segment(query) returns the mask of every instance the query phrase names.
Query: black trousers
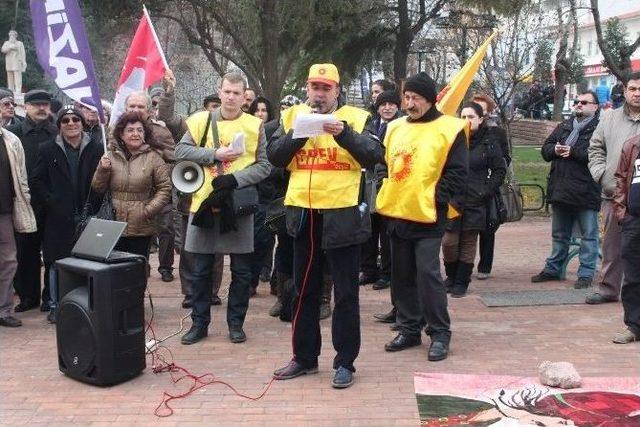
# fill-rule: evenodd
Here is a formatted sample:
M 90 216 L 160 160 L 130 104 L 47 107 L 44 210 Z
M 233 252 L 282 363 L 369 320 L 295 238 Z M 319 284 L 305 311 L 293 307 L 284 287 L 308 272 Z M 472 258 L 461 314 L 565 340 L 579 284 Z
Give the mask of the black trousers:
M 494 258 L 495 238 L 496 229 L 492 231 L 481 231 L 479 241 L 479 260 L 477 268 L 477 271 L 481 273 L 485 273 L 489 274 L 491 271 Z
M 39 304 L 41 297 L 41 289 L 42 285 L 41 274 L 41 256 L 42 232 L 38 224 L 39 231 L 32 233 L 15 233 L 16 240 L 17 256 L 18 263 L 14 283 L 14 287 L 21 301 L 21 302 L 32 301 Z M 49 301 L 49 289 L 47 285 L 42 290 L 42 301 Z M 45 281 L 47 282 L 46 275 L 45 273 Z
M 298 297 L 293 312 L 293 350 L 295 361 L 306 367 L 317 366 L 321 345 L 321 336 L 319 320 L 321 298 L 322 294 L 323 261 L 325 258 L 329 267 L 334 286 L 334 301 L 335 305 L 332 316 L 332 339 L 334 348 L 337 352 L 333 364 L 334 370 L 341 366 L 355 372 L 354 362 L 359 352 L 361 339 L 360 326 L 358 271 L 360 264 L 360 245 L 355 245 L 322 251 L 320 244 L 322 240 L 323 216 L 315 211 L 305 210 L 306 219 L 299 236 L 294 241 L 294 267 L 293 278 Z M 306 284 L 305 273 L 310 265 Z M 313 238 L 313 253 L 311 240 Z
M 275 271 L 291 276 L 293 275 L 293 239 L 286 231 L 277 233 L 277 246 L 275 247 L 274 268 Z
M 251 287 L 256 289 L 259 284 L 259 277 L 262 270 L 265 265 L 265 259 L 268 254 L 273 254 L 274 237 L 272 231 L 266 227 L 265 223 L 266 213 L 266 206 L 260 205 L 258 210 L 254 215 L 254 251 L 252 255 L 252 270 Z M 270 266 L 268 270 L 272 270 Z
M 158 271 L 161 272 L 166 271 L 173 272 L 175 240 L 174 219 L 174 208 L 171 202 L 170 204 L 165 205 L 157 216 L 156 220 L 158 227 L 158 256 L 159 264 Z
M 447 298 L 446 289 L 440 273 L 440 256 L 441 238 L 403 239 L 393 234 L 390 238 L 391 244 L 393 300 L 397 309 L 397 320 L 402 334 L 416 336 L 420 334 L 424 319 L 427 324 L 426 334 L 431 336 L 432 341 L 440 341 L 448 343 L 451 337 L 450 324 L 450 319 L 447 307 Z
M 624 276 L 621 294 L 621 298 L 624 311 L 624 322 L 628 328 L 638 337 L 640 337 L 640 217 L 634 216 L 627 214 L 622 224 L 622 235 L 621 254 Z
M 360 270 L 365 277 L 376 279 L 381 278 L 386 280 L 390 280 L 390 249 L 389 238 L 386 229 L 386 219 L 378 214 L 371 214 L 372 233 L 370 239 L 362 245 L 362 257 Z M 378 254 L 380 254 L 380 268 L 377 263 Z

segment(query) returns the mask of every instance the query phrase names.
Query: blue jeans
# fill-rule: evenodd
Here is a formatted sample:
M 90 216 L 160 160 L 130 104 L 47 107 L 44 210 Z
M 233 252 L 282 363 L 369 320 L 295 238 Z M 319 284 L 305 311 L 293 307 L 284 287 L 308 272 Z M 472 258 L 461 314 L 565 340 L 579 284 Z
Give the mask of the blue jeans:
M 231 254 L 231 282 L 229 290 L 227 309 L 227 325 L 232 326 L 242 326 L 244 322 L 249 305 L 250 285 L 252 274 L 252 253 L 246 254 Z M 211 320 L 210 312 L 213 282 L 213 266 L 216 257 L 212 254 L 201 254 L 193 253 L 192 290 L 192 319 L 193 325 L 203 328 L 207 328 Z
M 553 208 L 552 219 L 552 254 L 546 261 L 544 272 L 558 277 L 567 258 L 574 225 L 577 224 L 578 236 L 581 240 L 579 254 L 579 266 L 577 274 L 578 278 L 593 278 L 595 273 L 599 250 L 598 233 L 598 211 L 585 209 L 581 209 L 555 204 Z

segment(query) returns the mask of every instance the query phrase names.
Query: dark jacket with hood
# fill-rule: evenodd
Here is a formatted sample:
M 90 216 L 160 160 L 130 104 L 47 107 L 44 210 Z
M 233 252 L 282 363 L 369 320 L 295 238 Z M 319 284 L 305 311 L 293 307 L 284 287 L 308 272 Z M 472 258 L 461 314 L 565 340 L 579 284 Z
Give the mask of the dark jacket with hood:
M 577 141 L 571 148 L 569 157 L 565 158 L 558 156 L 555 152 L 555 144 L 564 143 L 571 132 L 574 118 L 572 117 L 559 124 L 545 141 L 541 151 L 542 156 L 545 161 L 551 162 L 551 169 L 549 174 L 547 190 L 548 199 L 551 203 L 574 207 L 579 209 L 600 210 L 601 192 L 600 187 L 593 179 L 588 167 L 588 150 L 591 136 L 599 122 L 599 112 L 586 127 L 580 131 Z
M 33 181 L 32 192 L 43 202 L 45 217 L 43 241 L 43 255 L 45 262 L 50 262 L 69 256 L 74 243 L 74 237 L 77 221 L 85 203 L 88 199 L 90 204 L 89 214 L 93 214 L 99 209 L 102 199 L 102 195 L 90 191 L 92 178 L 103 153 L 103 145 L 90 139 L 89 135 L 83 133 L 82 141 L 80 146 L 77 182 L 73 182 L 70 167 L 62 137 L 59 135 L 54 142 L 48 142 L 42 145 L 36 164 Z
M 320 210 L 323 215 L 323 228 L 321 245 L 323 249 L 339 248 L 364 243 L 371 235 L 371 219 L 368 211 L 361 214 L 358 205 L 352 207 Z M 384 162 L 384 153 L 381 143 L 375 135 L 371 135 L 365 128 L 361 134 L 356 132 L 345 123 L 344 131 L 334 138 L 338 145 L 349 152 L 363 168 L 373 168 L 376 163 Z M 285 168 L 289 165 L 295 155 L 307 142 L 307 138 L 293 139 L 293 129 L 286 134 L 281 124 L 267 144 L 267 155 L 270 162 L 276 167 Z M 291 206 L 287 206 L 286 222 L 288 233 L 295 239 L 303 228 L 302 223 L 308 219 L 308 209 Z M 365 181 L 361 179 L 360 197 L 359 204 L 365 199 Z M 338 109 L 343 105 L 339 104 Z

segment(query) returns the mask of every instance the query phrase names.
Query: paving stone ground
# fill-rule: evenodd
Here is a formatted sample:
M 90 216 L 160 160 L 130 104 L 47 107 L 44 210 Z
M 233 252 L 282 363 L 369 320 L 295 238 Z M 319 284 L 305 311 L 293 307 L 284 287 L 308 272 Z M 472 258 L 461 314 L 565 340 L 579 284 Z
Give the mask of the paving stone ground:
M 362 346 L 358 360 L 355 386 L 345 390 L 331 389 L 333 350 L 331 344 L 329 319 L 322 322 L 323 347 L 319 374 L 274 384 L 266 396 L 257 401 L 241 399 L 223 385 L 208 385 L 185 399 L 173 402 L 174 416 L 161 419 L 152 414 L 164 391 L 177 393 L 186 389 L 188 384 L 172 385 L 168 374 L 153 374 L 149 366 L 139 377 L 120 385 L 104 388 L 79 383 L 62 375 L 58 370 L 54 326 L 47 324 L 42 313 L 33 310 L 20 316 L 25 326 L 16 329 L 0 328 L 0 425 L 124 425 L 137 424 L 238 426 L 417 426 L 419 422 L 413 386 L 413 371 L 535 376 L 538 364 L 545 360 L 572 362 L 583 376 L 613 376 L 638 377 L 640 372 L 640 343 L 621 346 L 610 343 L 613 334 L 622 329 L 622 308 L 616 303 L 599 306 L 573 305 L 534 307 L 486 308 L 477 297 L 477 291 L 570 287 L 575 277 L 575 261 L 566 281 L 536 285 L 530 283 L 529 277 L 539 272 L 550 249 L 550 221 L 546 218 L 528 218 L 520 222 L 504 226 L 498 231 L 495 268 L 490 280 L 472 282 L 467 298 L 450 300 L 453 334 L 450 357 L 443 362 L 429 363 L 426 357 L 427 338 L 422 346 L 397 353 L 385 353 L 382 345 L 394 336 L 387 326 L 372 321 L 372 315 L 389 307 L 389 291 L 373 291 L 370 286 L 361 289 Z M 268 294 L 268 285 L 261 284 L 258 296 L 252 299 L 245 327 L 249 339 L 243 344 L 231 344 L 227 337 L 224 306 L 213 308 L 213 322 L 208 339 L 193 346 L 181 346 L 178 335 L 166 342 L 178 364 L 199 375 L 209 372 L 247 394 L 257 396 L 270 379 L 271 372 L 290 358 L 290 326 L 266 315 L 275 298 Z M 179 306 L 181 300 L 179 282 L 165 284 L 154 270 L 150 282 L 155 307 L 154 327 L 159 336 L 169 335 L 179 328 L 179 318 L 188 313 Z M 224 284 L 230 279 L 226 272 Z

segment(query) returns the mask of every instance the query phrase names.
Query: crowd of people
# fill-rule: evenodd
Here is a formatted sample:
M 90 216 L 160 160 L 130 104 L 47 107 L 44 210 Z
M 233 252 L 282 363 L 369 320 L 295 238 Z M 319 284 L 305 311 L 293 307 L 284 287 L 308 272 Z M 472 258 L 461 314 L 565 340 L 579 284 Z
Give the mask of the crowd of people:
M 446 297 L 465 297 L 476 266 L 479 281 L 490 277 L 499 218 L 500 190 L 512 160 L 506 133 L 492 117 L 496 104 L 487 94 L 475 93 L 462 105 L 458 118 L 441 114 L 436 107 L 437 85 L 425 72 L 407 78 L 400 92 L 391 81 L 374 81 L 369 110 L 346 105 L 341 91 L 339 70 L 332 64 L 315 64 L 309 69 L 304 103 L 291 94 L 281 100 L 279 119 L 270 101 L 249 87 L 241 74 L 230 72 L 221 78 L 218 92 L 203 99 L 202 110 L 186 118 L 175 112 L 175 75 L 168 69 L 161 86 L 126 97 L 126 110 L 104 137 L 95 111 L 81 104 L 59 105 L 46 90 L 31 90 L 24 95 L 25 118 L 17 116 L 12 92 L 0 90 L 0 327 L 22 326 L 15 314 L 38 308 L 55 324 L 57 302 L 55 261 L 70 256 L 83 217 L 99 214 L 108 199 L 114 219 L 128 224 L 115 249 L 150 257 L 152 243 L 157 242 L 160 280 L 174 282 L 174 253 L 180 253 L 178 269 L 183 296 L 182 307 L 191 309 L 192 326 L 180 341 L 187 346 L 207 338 L 212 305 L 219 305 L 224 255 L 230 258 L 231 279 L 227 303 L 227 323 L 230 342 L 241 343 L 248 339 L 243 326 L 250 302 L 260 281 L 268 281 L 276 300 L 268 314 L 293 323 L 293 358 L 273 374 L 279 381 L 317 372 L 321 343 L 320 320 L 331 316 L 335 374 L 331 384 L 337 389 L 351 386 L 360 344 L 359 287 L 371 284 L 376 291 L 390 288 L 390 310 L 376 315 L 375 320 L 391 324 L 398 335 L 384 346 L 390 352 L 421 345 L 423 329 L 430 338 L 428 361 L 447 359 L 452 332 Z M 640 340 L 640 218 L 640 74 L 632 74 L 624 86 L 624 103 L 620 108 L 601 114 L 597 95 L 589 90 L 576 97 L 574 115 L 559 125 L 542 146 L 542 158 L 552 163 L 548 192 L 552 210 L 552 253 L 533 283 L 561 279 L 572 236 L 580 237 L 580 264 L 576 289 L 592 286 L 600 249 L 598 211 L 603 212 L 602 279 L 585 302 L 595 304 L 623 300 L 626 329 L 613 339 L 619 344 Z M 192 194 L 182 194 L 170 179 L 173 168 L 181 161 L 193 161 L 204 168 L 204 185 Z M 304 114 L 331 114 L 320 135 L 297 137 L 294 129 Z M 445 280 L 441 276 L 440 251 L 443 257 Z M 14 288 L 20 302 L 13 306 Z M 239 135 L 244 148 L 236 149 Z

